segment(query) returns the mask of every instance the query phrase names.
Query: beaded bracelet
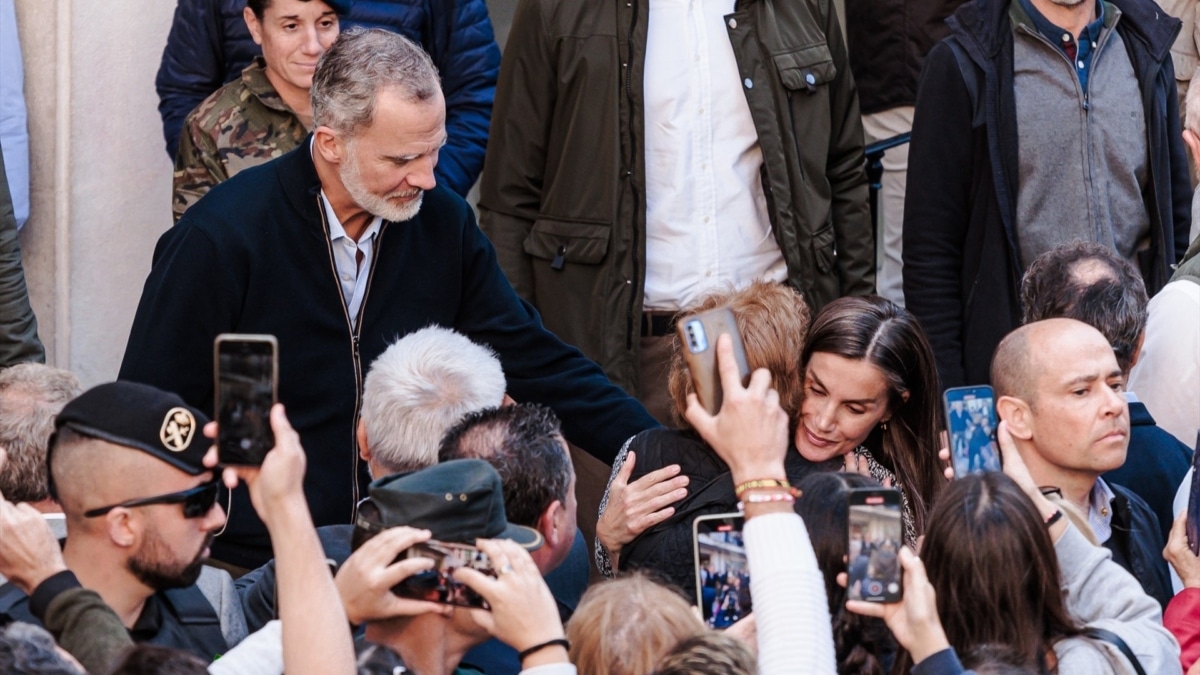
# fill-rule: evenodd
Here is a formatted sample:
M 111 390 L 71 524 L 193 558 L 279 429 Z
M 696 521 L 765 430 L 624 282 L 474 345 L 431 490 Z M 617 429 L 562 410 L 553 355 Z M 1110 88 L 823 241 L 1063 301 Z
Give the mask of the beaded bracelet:
M 743 504 L 747 503 L 752 504 L 773 503 L 778 502 L 795 503 L 796 497 L 790 492 L 771 492 L 763 493 L 755 492 L 744 496 L 741 500 Z
M 744 482 L 735 487 L 735 496 L 740 498 L 745 491 L 754 489 L 767 488 L 791 488 L 790 484 L 787 480 L 773 479 L 757 479 Z

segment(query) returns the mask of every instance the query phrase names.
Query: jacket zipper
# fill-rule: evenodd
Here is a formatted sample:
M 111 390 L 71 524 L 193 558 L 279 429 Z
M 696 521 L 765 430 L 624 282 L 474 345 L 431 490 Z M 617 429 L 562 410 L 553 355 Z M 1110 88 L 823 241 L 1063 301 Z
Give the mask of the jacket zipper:
M 627 4 L 631 9 L 631 15 L 626 37 L 626 59 L 624 71 L 626 93 L 630 112 L 629 118 L 630 134 L 630 162 L 626 177 L 629 182 L 633 202 L 632 245 L 634 249 L 631 257 L 633 277 L 629 282 L 629 297 L 626 320 L 626 350 L 633 350 L 632 337 L 635 325 L 634 312 L 638 291 L 632 286 L 637 282 L 640 272 L 638 243 L 640 237 L 638 224 L 639 202 L 633 169 L 637 164 L 637 144 L 635 110 L 632 88 L 632 71 L 634 63 L 633 44 L 633 34 L 636 26 L 638 8 L 640 0 L 627 0 Z
M 351 339 L 351 348 L 355 379 L 355 401 L 350 436 L 353 459 L 353 466 L 351 478 L 352 494 L 352 508 L 349 522 L 354 522 L 360 495 L 358 472 L 360 457 L 357 446 L 357 431 L 362 400 L 362 383 L 363 377 L 360 350 L 360 327 L 378 258 L 379 245 L 385 228 L 381 227 L 375 238 L 371 265 L 368 271 L 368 279 L 355 321 L 351 322 L 344 298 L 342 304 L 343 312 Z M 320 215 L 324 232 L 324 237 L 335 284 L 340 289 L 340 283 L 330 237 L 330 232 L 322 198 L 317 196 L 317 205 Z

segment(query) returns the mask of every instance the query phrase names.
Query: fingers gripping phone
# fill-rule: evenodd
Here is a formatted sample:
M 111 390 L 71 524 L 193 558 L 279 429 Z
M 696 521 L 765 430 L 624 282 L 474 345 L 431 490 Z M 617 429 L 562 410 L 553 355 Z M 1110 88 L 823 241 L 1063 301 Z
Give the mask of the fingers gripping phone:
M 696 517 L 693 523 L 693 544 L 697 594 L 697 604 L 701 609 L 705 623 L 712 628 L 726 628 L 752 612 L 749 569 L 743 535 L 744 518 L 739 512 Z
M 716 342 L 721 333 L 729 334 L 732 340 L 734 356 L 743 386 L 748 386 L 750 373 L 742 341 L 732 310 L 726 306 L 683 317 L 677 324 L 677 330 L 682 348 L 683 357 L 689 368 L 695 392 L 700 403 L 711 416 L 719 412 L 723 398 L 723 391 L 716 359 Z
M 995 431 L 998 425 L 994 402 L 994 394 L 990 385 L 950 388 L 944 394 L 948 435 L 953 468 L 956 477 L 987 471 L 1000 471 L 1002 467 L 998 448 L 995 438 Z
M 215 372 L 215 403 L 218 426 L 218 451 L 220 463 L 228 465 L 261 465 L 266 454 L 275 444 L 270 422 L 270 411 L 277 399 L 278 370 L 277 365 L 278 347 L 276 337 L 269 335 L 237 334 L 222 334 L 217 337 L 214 344 Z
M 848 574 L 847 599 L 884 603 L 897 602 L 903 598 L 902 575 L 898 554 L 903 542 L 901 499 L 898 490 L 887 488 L 864 488 L 850 491 L 848 495 L 849 517 Z
M 490 609 L 489 605 L 479 594 L 454 578 L 452 573 L 458 568 L 467 567 L 491 576 L 496 576 L 488 555 L 469 545 L 431 540 L 425 543 L 415 545 L 407 551 L 407 558 L 429 558 L 435 561 L 435 568 L 409 576 L 391 589 L 398 596 L 464 607 Z

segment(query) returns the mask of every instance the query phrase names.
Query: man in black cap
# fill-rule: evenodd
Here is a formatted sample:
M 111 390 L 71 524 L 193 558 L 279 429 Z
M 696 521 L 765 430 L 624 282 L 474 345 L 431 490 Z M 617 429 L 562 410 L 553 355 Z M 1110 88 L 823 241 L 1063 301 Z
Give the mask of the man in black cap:
M 386 536 L 391 529 L 423 530 L 416 539 L 472 545 L 479 539 L 506 539 L 529 551 L 539 548 L 545 540 L 537 530 L 507 522 L 501 480 L 493 467 L 483 460 L 465 459 L 444 462 L 417 472 L 389 476 L 370 483 L 369 501 L 360 506 L 355 536 L 358 548 L 338 576 L 356 569 L 373 551 L 374 535 Z M 497 628 L 482 610 L 455 608 L 440 612 L 428 612 L 412 616 L 372 617 L 366 625 L 366 641 L 395 650 L 411 670 L 430 675 L 478 672 L 459 662 L 469 649 L 486 641 Z M 560 634 L 546 634 L 511 646 L 526 656 L 524 667 L 534 665 L 528 658 L 566 648 Z M 513 573 L 513 566 L 504 561 L 494 572 L 501 576 Z M 546 620 L 547 631 L 561 625 L 555 615 Z M 404 561 L 412 566 L 429 567 L 424 561 Z
M 225 523 L 225 514 L 218 501 L 219 481 L 202 462 L 209 445 L 201 432 L 208 419 L 177 396 L 146 385 L 116 381 L 93 388 L 66 405 L 57 417 L 48 455 L 52 493 L 61 504 L 66 517 L 68 537 L 62 553 L 67 567 L 82 586 L 96 591 L 117 614 L 135 641 L 185 649 L 209 661 L 230 647 L 229 627 L 242 621 L 236 604 L 222 608 L 222 617 L 196 585 L 215 534 Z M 44 584 L 29 598 L 12 586 L 0 587 L 0 609 L 23 621 L 36 622 L 45 609 L 38 605 L 57 594 L 53 584 Z

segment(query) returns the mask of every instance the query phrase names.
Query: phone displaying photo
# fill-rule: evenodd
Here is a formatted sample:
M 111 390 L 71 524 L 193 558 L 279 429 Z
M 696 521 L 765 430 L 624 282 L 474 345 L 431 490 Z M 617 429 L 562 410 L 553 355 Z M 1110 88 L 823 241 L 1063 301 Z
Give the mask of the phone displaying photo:
M 277 398 L 277 358 L 278 348 L 276 338 L 270 335 L 222 334 L 217 337 L 214 344 L 215 360 L 215 404 L 218 427 L 218 451 L 220 464 L 229 465 L 261 465 L 266 454 L 275 444 L 270 424 L 270 411 Z
M 902 514 L 900 492 L 889 488 L 864 488 L 850 491 L 848 496 L 849 514 L 848 578 L 847 599 L 886 603 L 898 602 L 902 597 L 902 573 L 898 554 L 903 543 Z
M 454 579 L 453 572 L 459 568 L 466 567 L 494 577 L 495 573 L 487 555 L 470 545 L 431 540 L 422 544 L 418 544 L 409 549 L 406 558 L 428 558 L 435 561 L 434 568 L 409 577 L 392 588 L 393 593 L 399 596 L 470 608 L 490 609 L 488 603 L 472 589 Z
M 723 392 L 716 360 L 716 342 L 721 333 L 729 334 L 732 339 L 734 356 L 743 386 L 748 385 L 750 373 L 741 338 L 732 310 L 727 307 L 721 307 L 684 317 L 677 322 L 677 331 L 682 347 L 683 356 L 688 366 L 696 395 L 700 403 L 711 416 L 719 412 L 723 398 Z
M 713 628 L 726 628 L 752 612 L 749 569 L 743 537 L 744 518 L 739 512 L 697 517 L 693 524 L 693 529 L 697 599 L 706 625 Z
M 1001 470 L 1000 454 L 994 433 L 998 424 L 994 401 L 994 394 L 990 385 L 950 388 L 944 393 L 944 397 L 949 445 L 955 477 L 961 477 L 975 473 Z

